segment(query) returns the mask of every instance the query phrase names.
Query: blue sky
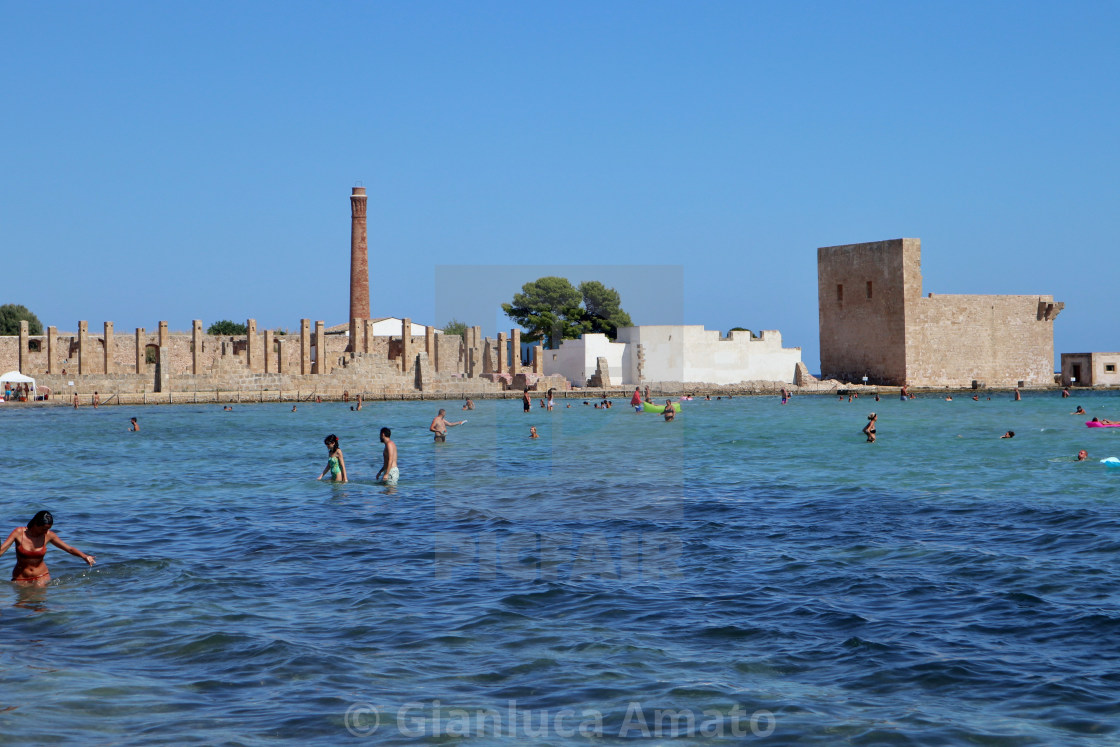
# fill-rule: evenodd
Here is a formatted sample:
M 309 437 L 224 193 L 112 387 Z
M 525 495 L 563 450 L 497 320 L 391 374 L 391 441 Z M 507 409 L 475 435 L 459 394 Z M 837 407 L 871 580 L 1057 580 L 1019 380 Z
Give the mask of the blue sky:
M 449 297 L 443 266 L 634 266 L 623 304 L 638 323 L 686 322 L 720 328 L 778 329 L 816 371 L 818 348 L 815 249 L 821 246 L 906 236 L 922 238 L 925 289 L 943 293 L 1052 293 L 1067 306 L 1055 325 L 1056 352 L 1120 349 L 1117 317 L 1120 147 L 1120 3 L 735 2 L 395 3 L 28 3 L 0 0 L 0 138 L 0 250 L 7 260 L 0 282 L 0 302 L 22 303 L 62 330 L 113 319 L 118 330 L 251 317 L 264 326 L 297 328 L 301 316 L 340 324 L 348 313 L 349 189 L 360 182 L 368 189 L 373 314 L 444 323 L 449 299 L 472 288 L 470 271 Z M 485 291 L 507 301 L 529 277 L 508 272 L 510 288 Z M 496 313 L 474 320 L 490 334 L 509 325 Z

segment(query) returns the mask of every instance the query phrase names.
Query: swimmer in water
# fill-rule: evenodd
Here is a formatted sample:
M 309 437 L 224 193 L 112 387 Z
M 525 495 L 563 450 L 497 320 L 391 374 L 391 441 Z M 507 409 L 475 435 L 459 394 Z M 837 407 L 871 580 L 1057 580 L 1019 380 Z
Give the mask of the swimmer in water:
M 871 443 L 876 442 L 876 432 L 877 414 L 873 412 L 868 414 L 868 422 L 861 431 L 867 436 L 866 442 Z
M 130 420 L 129 431 L 139 431 L 140 429 L 138 422 L 136 417 L 132 417 Z
M 466 421 L 449 422 L 445 418 L 445 409 L 440 409 L 430 425 L 429 431 L 434 433 L 434 441 L 441 443 L 446 441 L 447 428 L 459 425 Z M 525 389 L 526 395 L 529 390 Z
M 670 422 L 674 420 L 675 414 L 675 409 L 671 401 L 667 398 L 663 414 L 666 422 Z
M 1078 405 L 1076 409 L 1072 414 L 1082 415 L 1086 414 L 1086 413 L 1082 406 Z
M 464 405 L 462 406 L 462 410 L 474 410 L 474 405 L 473 401 L 469 398 L 467 398 Z
M 331 475 L 331 481 L 344 483 L 348 481 L 343 454 L 339 446 L 338 438 L 334 434 L 330 434 L 323 440 L 328 449 L 328 461 L 326 467 L 317 479 L 320 480 L 329 472 Z
M 1009 439 L 1014 437 L 1015 435 L 1014 431 L 1008 431 L 999 438 L 1004 439 Z
M 1082 461 L 1086 461 L 1088 457 L 1088 454 L 1086 450 L 1083 449 L 1078 452 L 1077 457 L 1077 461 L 1081 462 Z
M 535 439 L 539 438 L 539 434 L 538 434 L 535 426 L 530 426 L 530 432 L 529 439 Z
M 96 562 L 94 557 L 66 544 L 52 531 L 53 517 L 48 511 L 39 511 L 26 526 L 14 529 L 0 547 L 0 556 L 14 544 L 16 549 L 16 564 L 13 570 L 12 581 L 22 585 L 45 586 L 50 580 L 50 574 L 44 560 L 48 543 L 84 560 L 91 566 Z
M 387 427 L 382 427 L 380 430 L 379 438 L 384 445 L 383 456 L 383 465 L 376 475 L 374 480 L 381 480 L 387 485 L 397 485 L 399 477 L 399 470 L 397 466 L 397 448 L 395 444 L 391 439 L 391 430 Z
M 297 406 L 295 405 L 293 405 L 291 412 L 297 412 Z

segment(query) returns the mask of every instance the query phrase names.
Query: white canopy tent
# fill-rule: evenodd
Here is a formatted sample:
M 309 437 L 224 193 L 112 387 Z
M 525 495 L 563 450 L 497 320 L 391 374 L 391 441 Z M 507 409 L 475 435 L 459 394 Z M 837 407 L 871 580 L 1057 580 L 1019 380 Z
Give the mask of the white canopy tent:
M 26 383 L 30 385 L 30 389 L 33 394 L 36 390 L 36 385 L 35 380 L 31 377 L 24 375 L 17 371 L 13 370 L 0 375 L 0 386 L 7 383 L 22 384 Z

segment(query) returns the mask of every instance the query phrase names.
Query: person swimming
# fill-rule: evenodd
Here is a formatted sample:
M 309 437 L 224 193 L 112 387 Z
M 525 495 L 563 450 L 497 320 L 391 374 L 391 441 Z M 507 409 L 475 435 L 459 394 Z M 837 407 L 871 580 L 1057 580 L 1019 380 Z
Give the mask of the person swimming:
M 1000 438 L 1003 439 L 1007 439 L 1014 438 L 1015 434 L 1015 432 L 1010 430 L 1005 432 Z
M 326 467 L 317 479 L 320 480 L 329 472 L 331 475 L 331 481 L 344 483 L 348 481 L 343 454 L 339 446 L 338 438 L 334 434 L 330 434 L 324 439 L 324 443 L 327 447 L 329 457 Z
M 26 526 L 14 529 L 0 547 L 0 555 L 4 554 L 11 546 L 15 545 L 17 561 L 11 578 L 14 583 L 38 586 L 45 586 L 50 580 L 50 574 L 44 560 L 48 543 L 84 560 L 91 566 L 97 561 L 94 557 L 66 544 L 52 531 L 53 517 L 48 511 L 38 511 Z
M 139 431 L 140 429 L 138 422 L 136 417 L 132 417 L 130 420 L 129 431 Z
M 1083 408 L 1082 406 L 1078 405 L 1075 410 L 1072 414 L 1082 415 L 1087 414 Z
M 1086 450 L 1083 449 L 1078 451 L 1077 457 L 1077 461 L 1081 462 L 1082 461 L 1086 461 L 1088 457 L 1088 454 Z
M 529 439 L 535 439 L 539 438 L 539 434 L 538 434 L 535 426 L 530 426 L 530 432 Z

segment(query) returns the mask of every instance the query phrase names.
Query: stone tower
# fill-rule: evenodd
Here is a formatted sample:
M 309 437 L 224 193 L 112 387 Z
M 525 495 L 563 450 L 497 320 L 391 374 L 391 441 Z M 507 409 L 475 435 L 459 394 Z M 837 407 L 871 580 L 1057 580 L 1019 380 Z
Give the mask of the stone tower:
M 918 387 L 1000 387 L 1053 385 L 1053 321 L 1064 306 L 1050 295 L 970 295 L 922 293 L 921 242 L 916 237 L 884 241 L 818 248 L 818 294 L 822 377 L 852 382 L 897 385 L 908 384 Z
M 351 230 L 350 302 L 349 308 L 350 340 L 348 350 L 355 351 L 354 343 L 358 338 L 360 320 L 370 319 L 369 273 L 367 235 L 367 199 L 365 187 L 353 187 L 351 198 L 352 221 Z

